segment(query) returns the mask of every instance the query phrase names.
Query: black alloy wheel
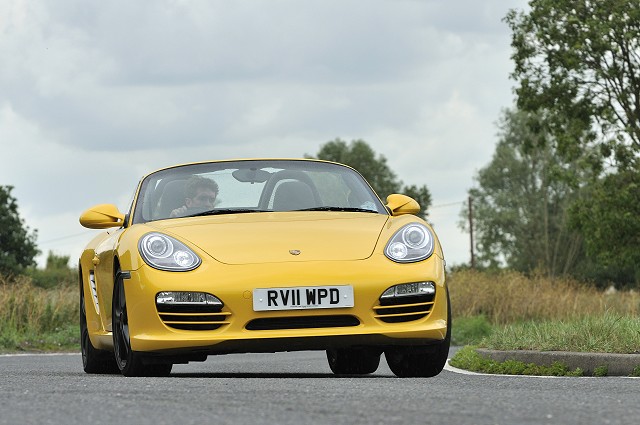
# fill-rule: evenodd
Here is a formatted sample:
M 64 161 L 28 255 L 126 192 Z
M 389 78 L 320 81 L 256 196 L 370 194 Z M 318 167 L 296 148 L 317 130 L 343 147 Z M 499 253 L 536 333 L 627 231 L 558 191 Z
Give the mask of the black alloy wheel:
M 447 361 L 450 346 L 452 325 L 451 318 L 451 308 L 449 300 L 449 295 L 447 290 L 447 332 L 444 340 L 436 344 L 425 347 L 396 347 L 391 349 L 385 350 L 385 356 L 389 367 L 394 374 L 398 377 L 433 377 L 439 374 L 443 369 Z
M 140 376 L 169 376 L 173 365 L 171 363 L 159 364 L 145 364 L 141 355 L 131 349 L 129 327 L 124 282 L 119 270 L 115 274 L 115 279 L 113 291 L 112 316 L 113 339 L 115 356 L 116 363 L 122 374 L 129 377 Z
M 370 348 L 343 348 L 339 349 L 330 349 L 326 351 L 328 363 L 331 369 L 334 374 L 358 375 L 374 373 L 378 368 L 380 360 L 381 352 Z

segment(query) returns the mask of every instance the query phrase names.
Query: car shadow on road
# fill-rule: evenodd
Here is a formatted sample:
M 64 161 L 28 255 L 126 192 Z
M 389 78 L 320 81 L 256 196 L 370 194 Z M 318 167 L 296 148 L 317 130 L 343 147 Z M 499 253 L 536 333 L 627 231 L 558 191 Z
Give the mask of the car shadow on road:
M 268 379 L 280 379 L 284 378 L 293 379 L 308 379 L 312 378 L 321 379 L 354 379 L 352 378 L 365 379 L 394 378 L 394 376 L 382 375 L 335 375 L 331 373 L 251 373 L 224 372 L 220 373 L 172 373 L 168 378 L 199 378 L 204 379 L 219 378 Z

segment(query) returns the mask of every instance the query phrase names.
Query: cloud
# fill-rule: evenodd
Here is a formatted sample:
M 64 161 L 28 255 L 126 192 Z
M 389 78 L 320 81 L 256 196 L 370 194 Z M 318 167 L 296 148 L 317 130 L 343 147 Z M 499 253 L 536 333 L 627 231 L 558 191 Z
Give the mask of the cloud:
M 177 0 L 88 2 L 75 0 L 43 1 L 11 0 L 0 5 L 0 56 L 7 58 L 0 70 L 0 147 L 1 151 L 0 184 L 14 184 L 21 211 L 32 227 L 38 227 L 41 242 L 83 232 L 73 217 L 94 203 L 113 202 L 124 208 L 140 176 L 154 169 L 180 162 L 241 157 L 296 157 L 317 152 L 321 144 L 340 136 L 343 140 L 363 139 L 383 156 L 406 184 L 426 184 L 434 196 L 434 204 L 464 200 L 474 172 L 490 159 L 495 141 L 495 124 L 501 109 L 512 105 L 509 30 L 501 20 L 509 8 L 525 6 L 525 0 L 451 0 L 353 0 L 183 1 Z M 439 227 L 449 235 L 457 234 L 457 209 L 443 216 Z M 454 263 L 466 260 L 462 242 L 452 242 Z

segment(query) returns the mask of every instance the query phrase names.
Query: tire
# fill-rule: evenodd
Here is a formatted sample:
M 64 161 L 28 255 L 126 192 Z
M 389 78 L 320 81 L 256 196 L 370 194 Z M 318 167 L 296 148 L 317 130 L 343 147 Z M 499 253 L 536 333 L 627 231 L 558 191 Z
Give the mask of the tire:
M 115 361 L 122 375 L 129 377 L 142 376 L 169 376 L 173 365 L 171 363 L 161 364 L 145 364 L 141 355 L 131 349 L 129 327 L 125 292 L 123 279 L 118 270 L 115 274 L 115 279 L 113 292 L 112 315 L 113 343 L 114 343 Z
M 348 348 L 344 349 L 331 349 L 326 351 L 329 366 L 334 374 L 340 375 L 344 374 L 349 375 L 361 375 L 374 373 L 378 368 L 380 361 L 381 352 L 365 348 Z
M 96 349 L 92 344 L 90 340 L 86 317 L 86 308 L 83 285 L 81 281 L 80 290 L 80 304 L 79 308 L 80 314 L 80 341 L 83 366 L 83 370 L 88 374 L 116 374 L 120 372 L 112 353 L 107 351 Z
M 447 332 L 444 340 L 436 345 L 421 347 L 398 347 L 386 350 L 385 355 L 388 365 L 392 372 L 398 377 L 433 377 L 439 374 L 443 369 L 447 360 L 450 346 L 452 322 L 451 321 L 451 310 L 448 292 L 447 293 Z

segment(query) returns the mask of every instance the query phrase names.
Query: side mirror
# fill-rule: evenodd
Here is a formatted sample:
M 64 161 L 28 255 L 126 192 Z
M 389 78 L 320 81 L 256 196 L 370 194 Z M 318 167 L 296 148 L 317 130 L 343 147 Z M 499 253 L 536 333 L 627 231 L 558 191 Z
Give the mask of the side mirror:
M 119 227 L 124 225 L 125 215 L 121 213 L 115 205 L 109 204 L 99 204 L 83 212 L 80 218 L 80 223 L 83 227 L 94 229 L 103 229 L 115 227 Z
M 387 197 L 387 207 L 390 211 L 393 216 L 397 216 L 405 214 L 418 214 L 420 210 L 420 205 L 412 198 L 408 196 L 400 194 L 392 194 Z

